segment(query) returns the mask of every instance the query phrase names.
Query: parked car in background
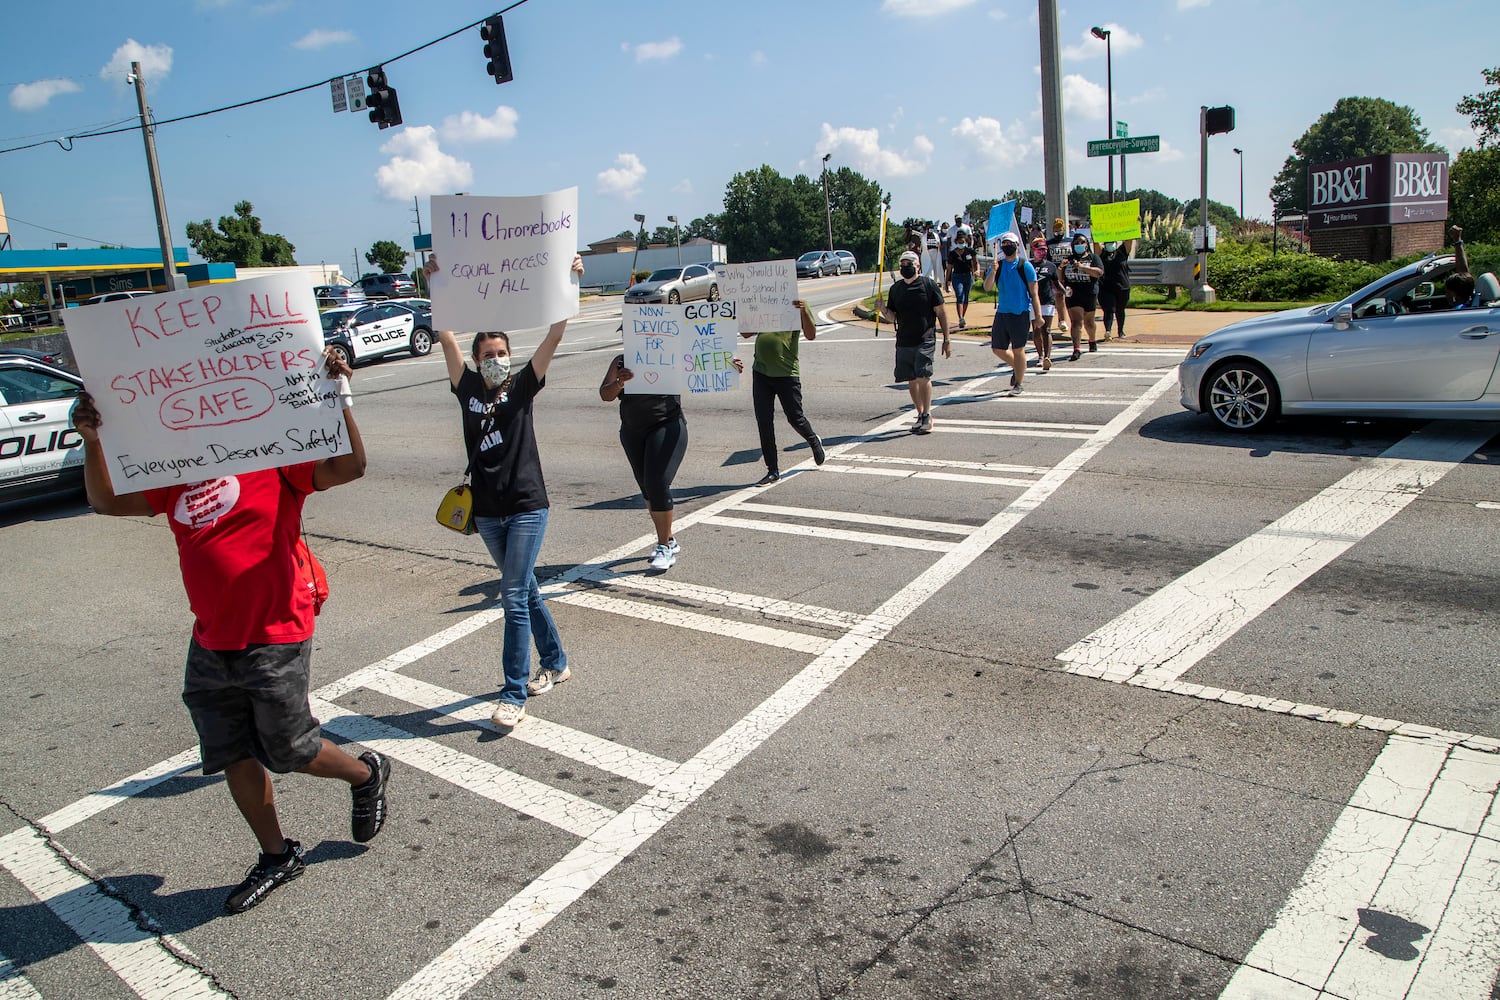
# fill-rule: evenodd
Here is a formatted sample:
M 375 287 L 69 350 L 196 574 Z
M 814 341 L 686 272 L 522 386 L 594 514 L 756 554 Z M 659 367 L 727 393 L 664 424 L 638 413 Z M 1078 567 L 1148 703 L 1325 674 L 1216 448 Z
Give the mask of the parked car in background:
M 417 286 L 411 277 L 405 274 L 392 273 L 373 275 L 367 275 L 361 278 L 359 284 L 368 299 L 402 298 L 414 295 L 417 291 Z
M 93 305 L 156 294 L 152 291 L 140 290 L 120 290 L 92 296 L 85 301 L 84 305 Z
M 37 350 L 29 348 L 15 347 L 0 343 L 0 359 L 8 357 L 16 357 L 38 361 L 67 370 L 62 358 L 56 354 Z M 0 431 L 5 427 L 0 422 Z
M 841 249 L 834 251 L 835 255 L 839 260 L 841 266 L 839 274 L 845 273 L 852 274 L 857 273 L 858 269 L 857 262 L 854 254 L 850 251 Z
M 655 303 L 675 303 L 700 299 L 717 301 L 720 296 L 717 277 L 706 264 L 692 264 L 681 267 L 668 267 L 655 270 L 645 280 L 634 285 L 625 292 L 624 301 L 628 304 Z
M 325 344 L 330 347 L 351 367 L 363 361 L 395 353 L 409 352 L 417 358 L 431 353 L 433 341 L 429 314 L 420 314 L 412 309 L 393 302 L 379 302 L 358 306 L 340 307 L 323 312 L 321 318 Z
M 71 427 L 70 410 L 83 383 L 77 374 L 33 358 L 11 353 L 0 355 L 0 502 L 52 493 L 81 490 L 84 455 L 81 436 Z
M 1454 256 L 1428 257 L 1390 273 L 1336 303 L 1289 310 L 1232 324 L 1196 342 L 1179 367 L 1180 401 L 1186 409 L 1207 414 L 1223 428 L 1234 431 L 1262 430 L 1282 414 L 1431 419 L 1500 420 L 1500 284 L 1490 272 L 1477 277 L 1474 298 L 1461 309 L 1449 309 L 1442 290 L 1445 278 L 1456 269 Z
M 314 292 L 319 308 L 329 308 L 346 305 L 361 304 L 368 300 L 363 288 L 356 286 L 324 285 L 314 287 Z
M 840 273 L 840 266 L 839 260 L 832 251 L 811 251 L 804 254 L 796 260 L 796 271 L 797 277 L 820 277 L 826 275 L 836 275 Z

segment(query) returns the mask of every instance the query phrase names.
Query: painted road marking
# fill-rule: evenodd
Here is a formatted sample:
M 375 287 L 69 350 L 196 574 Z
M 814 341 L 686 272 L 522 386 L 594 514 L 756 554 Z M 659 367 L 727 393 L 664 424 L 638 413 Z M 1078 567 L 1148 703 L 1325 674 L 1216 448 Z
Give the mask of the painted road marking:
M 932 431 L 947 434 L 971 434 L 982 435 L 1086 440 L 1092 435 L 1083 432 L 1038 430 L 1031 430 L 1002 426 L 986 426 L 977 421 L 959 420 L 945 416 L 941 421 L 935 421 L 932 426 Z
M 862 620 L 860 616 L 849 612 L 774 598 L 717 589 L 669 579 L 663 576 L 647 576 L 636 573 L 618 573 L 602 571 L 586 578 L 586 582 L 597 583 L 612 588 L 624 588 L 676 599 L 682 599 L 757 613 L 770 617 L 844 629 L 852 628 Z
M 1303 877 L 1221 995 L 1221 1000 L 1261 1000 L 1272 997 L 1385 998 L 1417 1000 L 1488 1000 L 1500 960 L 1500 918 L 1493 903 L 1500 893 L 1500 841 L 1481 834 L 1477 818 L 1494 812 L 1496 787 L 1500 785 L 1500 756 L 1432 746 L 1422 740 L 1393 735 L 1336 822 Z
M 974 471 L 1004 472 L 1036 476 L 1044 475 L 1050 469 L 1043 467 L 940 459 L 873 455 L 863 455 L 852 453 L 845 453 L 840 456 L 842 461 L 862 463 L 904 465 L 933 468 L 966 469 Z
M 1070 672 L 1115 681 L 1173 681 L 1315 573 L 1395 515 L 1497 433 L 1497 424 L 1442 425 L 1433 423 L 1412 434 L 1262 530 L 1190 571 L 1056 656 Z
M 739 511 L 772 514 L 780 514 L 788 517 L 827 520 L 876 525 L 939 533 L 969 535 L 978 526 L 907 518 L 876 515 L 863 513 L 747 502 L 739 507 Z
M 128 907 L 110 894 L 74 859 L 29 827 L 0 838 L 0 865 L 72 930 L 141 1000 L 189 1000 L 231 996 L 199 967 L 200 961 L 172 935 L 155 932 L 139 925 Z
M 311 702 L 314 715 L 322 720 L 323 728 L 347 740 L 361 744 L 472 793 L 581 837 L 598 830 L 617 814 L 613 810 L 430 740 L 315 697 Z
M 1487 510 L 1500 510 L 1500 503 L 1483 501 L 1479 501 L 1475 505 L 1478 509 Z
M 553 598 L 557 602 L 719 636 L 815 655 L 827 650 L 834 640 L 830 638 L 665 607 L 612 597 L 593 591 L 570 591 Z
M 41 1000 L 41 995 L 23 974 L 10 958 L 0 953 L 0 1000 Z
M 521 890 L 517 895 L 457 941 L 393 993 L 390 1000 L 443 1000 L 460 997 L 491 973 L 496 967 L 725 775 L 746 756 L 770 738 L 906 618 L 1000 540 L 1142 414 L 1175 383 L 1175 375 L 1161 379 L 1023 494 L 902 588 L 856 628 L 848 632 L 766 700 L 661 783 Z
M 508 731 L 490 722 L 493 703 L 491 698 L 465 695 L 402 674 L 384 673 L 368 678 L 365 687 L 435 713 L 442 717 L 440 721 L 454 720 L 485 730 L 508 734 L 506 738 L 533 746 L 642 785 L 655 784 L 678 767 L 678 763 L 530 715 L 525 725 Z
M 755 520 L 725 515 L 717 515 L 708 519 L 703 523 L 800 536 L 912 549 L 923 551 L 944 552 L 952 551 L 957 543 L 872 532 L 867 532 L 807 525 L 794 525 L 771 521 Z
M 817 471 L 825 473 L 834 473 L 898 478 L 921 479 L 982 484 L 997 486 L 1024 488 L 1034 484 L 1034 480 L 1025 480 L 960 473 L 880 468 L 851 467 L 835 463 L 827 463 Z

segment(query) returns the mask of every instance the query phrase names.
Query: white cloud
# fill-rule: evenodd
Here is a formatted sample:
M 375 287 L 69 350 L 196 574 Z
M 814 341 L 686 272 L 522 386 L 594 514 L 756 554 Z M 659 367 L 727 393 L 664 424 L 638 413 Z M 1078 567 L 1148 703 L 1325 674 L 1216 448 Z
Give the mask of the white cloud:
M 46 106 L 52 98 L 62 94 L 78 92 L 82 89 L 75 81 L 57 78 L 36 81 L 17 85 L 11 91 L 9 102 L 12 108 L 22 111 L 38 110 Z
M 689 195 L 693 193 L 693 186 L 690 178 L 684 178 L 670 189 L 671 193 Z
M 971 6 L 976 0 L 883 0 L 881 11 L 897 16 L 908 17 L 936 17 Z
M 1177 9 L 1182 10 L 1198 7 L 1207 7 L 1211 2 L 1211 0 L 1177 0 Z
M 355 36 L 351 31 L 340 29 L 331 30 L 325 29 L 313 29 L 301 38 L 292 43 L 294 48 L 306 50 L 315 50 L 334 45 L 353 41 Z
M 131 62 L 139 62 L 146 82 L 152 85 L 159 84 L 170 72 L 173 56 L 173 49 L 168 45 L 146 46 L 129 37 L 115 52 L 99 73 L 101 79 L 114 83 L 120 88 L 127 86 L 126 76 L 130 73 Z
M 632 198 L 640 193 L 641 183 L 648 171 L 635 153 L 620 153 L 615 160 L 616 166 L 597 173 L 597 193 L 617 196 L 627 199 Z
M 507 141 L 516 137 L 518 114 L 511 106 L 499 105 L 491 116 L 486 117 L 471 111 L 465 111 L 458 115 L 446 116 L 441 127 L 442 139 L 454 142 Z
M 752 65 L 759 66 L 764 65 L 767 61 L 767 56 L 765 52 L 760 50 L 755 50 L 750 55 L 750 61 Z
M 678 36 L 674 36 L 662 41 L 641 43 L 634 47 L 635 57 L 638 63 L 654 60 L 666 60 L 676 55 L 683 49 L 683 44 Z
M 1068 74 L 1062 80 L 1062 94 L 1064 110 L 1068 113 L 1074 113 L 1088 119 L 1102 120 L 1107 116 L 1108 96 L 1104 87 L 1077 74 Z
M 998 21 L 1005 20 L 1008 16 L 1007 12 L 1003 9 L 998 7 L 990 10 L 988 13 L 989 18 Z
M 820 159 L 826 153 L 832 153 L 858 171 L 882 179 L 905 177 L 925 172 L 934 149 L 932 142 L 923 135 L 916 136 L 907 150 L 903 152 L 881 148 L 878 128 L 862 129 L 847 126 L 836 128 L 825 122 L 821 127 L 820 137 L 815 147 L 815 155 Z
M 378 187 L 384 196 L 393 200 L 407 200 L 419 196 L 450 193 L 467 188 L 474 178 L 471 164 L 441 151 L 435 128 L 428 126 L 408 126 L 380 147 L 382 153 L 390 154 L 391 159 L 377 169 L 375 176 Z
M 1445 127 L 1437 130 L 1436 138 L 1439 143 L 1447 148 L 1455 157 L 1459 150 L 1466 148 L 1477 148 L 1479 141 L 1478 133 L 1472 128 L 1468 127 Z
M 1007 131 L 998 120 L 988 117 L 971 118 L 966 115 L 952 131 L 952 135 L 971 152 L 971 161 L 987 167 L 1006 168 L 1017 166 L 1041 150 L 1041 136 L 1027 136 L 1020 124 Z
M 1104 41 L 1093 36 L 1091 30 L 1086 29 L 1082 32 L 1080 44 L 1064 47 L 1062 51 L 1063 58 L 1069 60 L 1079 60 L 1105 57 L 1107 47 Z M 1111 22 L 1100 26 L 1110 32 L 1109 50 L 1123 54 L 1141 48 L 1144 43 L 1143 38 L 1116 24 Z

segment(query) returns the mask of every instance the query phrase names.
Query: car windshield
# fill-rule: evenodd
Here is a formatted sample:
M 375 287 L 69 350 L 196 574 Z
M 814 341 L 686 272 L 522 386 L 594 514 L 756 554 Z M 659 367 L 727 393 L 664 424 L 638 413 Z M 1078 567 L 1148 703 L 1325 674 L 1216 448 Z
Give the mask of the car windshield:
M 683 268 L 664 268 L 652 272 L 647 280 L 654 282 L 662 282 L 674 280 L 681 276 Z
M 811 262 L 819 260 L 822 256 L 822 252 L 808 252 L 801 256 L 798 260 Z
M 325 332 L 335 331 L 348 323 L 353 314 L 347 311 L 332 310 L 322 314 L 321 319 L 322 327 Z

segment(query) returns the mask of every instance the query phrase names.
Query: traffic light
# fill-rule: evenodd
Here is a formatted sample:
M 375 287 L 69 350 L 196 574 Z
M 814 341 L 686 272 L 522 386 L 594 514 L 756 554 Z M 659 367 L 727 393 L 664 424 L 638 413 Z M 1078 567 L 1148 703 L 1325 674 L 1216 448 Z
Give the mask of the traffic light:
M 513 74 L 505 36 L 502 17 L 498 15 L 491 15 L 480 28 L 481 37 L 485 41 L 484 54 L 488 60 L 486 70 L 494 79 L 497 85 L 509 82 L 513 79 Z
M 1235 109 L 1231 105 L 1221 107 L 1207 108 L 1204 113 L 1204 122 L 1205 130 L 1208 135 L 1222 134 L 1234 131 L 1235 127 Z
M 367 86 L 366 106 L 369 110 L 369 120 L 383 129 L 401 125 L 402 120 L 396 88 L 390 86 L 383 67 L 376 67 L 369 72 L 366 82 Z

